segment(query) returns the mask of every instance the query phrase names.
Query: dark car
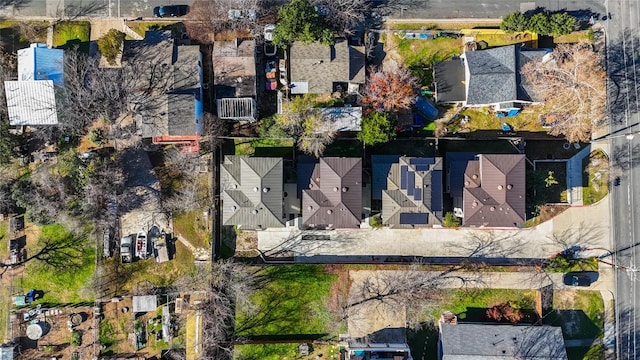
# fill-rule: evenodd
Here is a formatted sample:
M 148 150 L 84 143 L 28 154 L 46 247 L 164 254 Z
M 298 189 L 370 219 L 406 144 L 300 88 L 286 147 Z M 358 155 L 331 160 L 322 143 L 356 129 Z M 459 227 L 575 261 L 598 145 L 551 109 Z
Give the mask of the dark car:
M 592 282 L 596 281 L 598 277 L 598 272 L 570 272 L 565 274 L 564 273 L 563 281 L 565 285 L 572 286 L 577 286 L 586 287 L 590 286 Z
M 189 10 L 189 5 L 169 5 L 167 6 L 159 6 L 154 8 L 153 13 L 155 17 L 178 17 L 186 15 Z

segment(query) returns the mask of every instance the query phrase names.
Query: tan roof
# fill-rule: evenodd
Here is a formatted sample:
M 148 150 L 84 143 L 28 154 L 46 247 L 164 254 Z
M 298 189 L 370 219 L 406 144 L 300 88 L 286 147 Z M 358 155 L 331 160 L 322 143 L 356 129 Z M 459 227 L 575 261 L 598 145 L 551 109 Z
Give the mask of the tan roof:
M 498 227 L 507 227 L 522 226 L 525 221 L 525 175 L 525 155 L 519 154 L 484 154 L 478 156 L 478 160 L 469 161 L 464 176 L 463 205 L 464 218 L 463 225 L 467 225 Z
M 362 206 L 362 158 L 349 158 L 329 157 L 322 158 L 315 166 L 309 182 L 309 189 L 302 190 L 302 218 L 304 225 L 315 226 L 330 226 L 334 228 L 358 228 L 361 222 Z
M 290 74 L 292 85 L 292 92 L 296 93 L 296 83 L 300 83 L 299 88 L 304 89 L 303 83 L 307 85 L 305 90 L 300 90 L 304 93 L 327 94 L 334 92 L 334 83 L 354 83 L 363 84 L 365 80 L 365 62 L 364 47 L 350 46 L 346 40 L 338 40 L 334 46 L 327 46 L 317 43 L 305 44 L 301 42 L 294 42 L 290 49 Z
M 227 97 L 251 97 L 256 95 L 256 85 L 255 40 L 236 40 L 230 41 L 217 41 L 214 43 L 212 55 L 214 71 L 214 83 L 218 98 Z M 218 93 L 222 93 L 221 97 Z

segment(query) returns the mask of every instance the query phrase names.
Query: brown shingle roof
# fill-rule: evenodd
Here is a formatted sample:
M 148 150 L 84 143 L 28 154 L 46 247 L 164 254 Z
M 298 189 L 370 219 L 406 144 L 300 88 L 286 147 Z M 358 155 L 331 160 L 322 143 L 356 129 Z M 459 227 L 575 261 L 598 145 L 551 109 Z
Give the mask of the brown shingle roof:
M 334 228 L 358 228 L 361 222 L 362 204 L 362 158 L 347 158 L 329 157 L 323 158 L 316 164 L 310 179 L 309 188 L 302 191 L 302 206 L 303 224 L 311 226 L 326 226 L 330 225 Z
M 329 94 L 334 91 L 333 87 L 334 83 L 356 83 L 363 84 L 365 80 L 365 59 L 363 47 L 351 46 L 344 40 L 338 40 L 334 46 L 326 46 L 319 43 L 305 44 L 301 42 L 294 42 L 290 49 L 290 74 L 293 85 L 292 92 L 296 92 L 295 83 L 306 83 L 308 88 L 299 87 L 303 93 Z
M 478 160 L 469 161 L 464 175 L 463 208 L 464 215 L 463 222 L 465 226 L 471 225 L 497 227 L 508 227 L 521 226 L 525 221 L 525 155 L 517 154 L 485 154 L 478 156 Z

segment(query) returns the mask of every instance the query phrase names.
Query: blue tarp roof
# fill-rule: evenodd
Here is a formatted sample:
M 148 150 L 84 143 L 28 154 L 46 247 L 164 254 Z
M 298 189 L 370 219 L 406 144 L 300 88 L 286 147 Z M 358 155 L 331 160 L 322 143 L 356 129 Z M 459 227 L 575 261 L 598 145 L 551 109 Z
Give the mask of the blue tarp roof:
M 18 50 L 19 72 L 19 76 L 28 78 L 21 78 L 18 80 L 30 80 L 30 76 L 26 74 L 31 72 L 34 80 L 52 80 L 55 86 L 62 86 L 64 81 L 63 73 L 64 67 L 64 51 L 60 49 L 53 49 L 49 48 L 44 44 L 32 44 L 29 48 Z
M 389 172 L 391 168 L 392 163 L 396 163 L 399 161 L 400 155 L 371 155 L 372 169 L 372 199 L 378 200 L 382 200 L 382 190 L 387 189 L 387 177 Z

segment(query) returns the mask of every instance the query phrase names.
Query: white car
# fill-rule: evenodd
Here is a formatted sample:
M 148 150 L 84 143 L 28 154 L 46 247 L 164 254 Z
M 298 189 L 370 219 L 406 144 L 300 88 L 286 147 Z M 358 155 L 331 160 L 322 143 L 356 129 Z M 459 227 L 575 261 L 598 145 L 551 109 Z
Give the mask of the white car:
M 255 21 L 257 18 L 257 14 L 255 9 L 231 9 L 229 10 L 228 11 L 228 19 L 231 20 L 246 20 Z
M 264 39 L 269 42 L 273 41 L 273 32 L 275 29 L 275 24 L 266 24 L 264 30 Z

